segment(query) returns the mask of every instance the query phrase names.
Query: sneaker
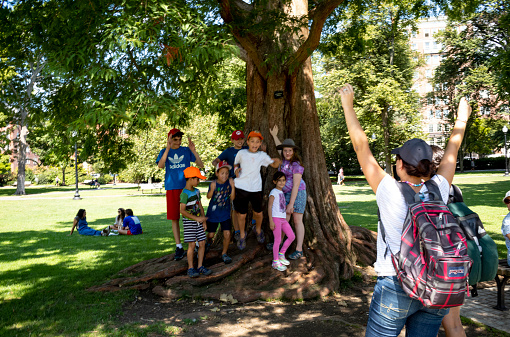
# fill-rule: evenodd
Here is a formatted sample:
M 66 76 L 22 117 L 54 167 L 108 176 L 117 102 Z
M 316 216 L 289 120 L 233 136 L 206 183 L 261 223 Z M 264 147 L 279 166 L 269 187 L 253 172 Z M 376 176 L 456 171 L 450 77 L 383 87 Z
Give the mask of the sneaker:
M 237 243 L 237 245 L 238 249 L 242 250 L 246 248 L 246 240 L 245 238 L 241 238 Z
M 183 248 L 181 248 L 177 247 L 176 250 L 174 258 L 175 261 L 179 261 L 180 260 L 184 257 L 185 253 Z
M 260 233 L 257 233 L 257 241 L 262 244 L 262 242 L 263 244 L 265 240 L 265 236 L 263 230 L 262 232 L 262 229 Z
M 285 254 L 281 253 L 277 254 L 279 255 L 279 259 L 280 263 L 286 266 L 290 265 L 290 262 L 285 258 Z
M 222 259 L 225 264 L 229 264 L 233 261 L 232 260 L 227 254 L 223 254 L 221 258 L 222 258 Z
M 240 238 L 240 231 L 234 231 L 234 240 L 237 242 L 239 242 Z
M 112 232 L 114 231 L 110 232 L 108 236 L 117 236 L 120 234 L 117 232 Z
M 199 271 L 194 268 L 189 268 L 187 272 L 188 277 L 193 278 L 195 278 L 199 276 L 200 275 Z
M 272 265 L 273 268 L 279 271 L 284 271 L 288 268 L 286 266 L 282 264 L 279 260 L 273 260 Z
M 212 274 L 212 270 L 205 268 L 207 267 L 202 266 L 198 269 L 198 273 L 201 275 L 207 276 Z
M 297 251 L 297 250 L 295 251 L 289 255 L 289 259 L 296 260 L 301 258 L 302 256 L 303 258 L 303 252 L 301 251 Z
M 109 236 L 110 232 L 110 230 L 109 226 L 105 228 L 102 230 L 102 236 Z

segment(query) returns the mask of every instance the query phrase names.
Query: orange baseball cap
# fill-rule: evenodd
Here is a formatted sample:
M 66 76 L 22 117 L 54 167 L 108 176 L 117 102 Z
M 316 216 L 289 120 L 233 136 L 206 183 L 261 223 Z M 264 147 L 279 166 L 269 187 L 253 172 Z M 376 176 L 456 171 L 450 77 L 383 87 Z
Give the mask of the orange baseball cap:
M 261 134 L 261 133 L 255 131 L 251 131 L 248 136 L 248 140 L 249 139 L 252 137 L 257 137 L 261 139 L 262 140 L 264 139 L 262 135 Z
M 184 174 L 185 178 L 189 178 L 198 177 L 199 179 L 206 180 L 207 178 L 201 174 L 200 170 L 196 167 L 189 167 L 184 170 Z

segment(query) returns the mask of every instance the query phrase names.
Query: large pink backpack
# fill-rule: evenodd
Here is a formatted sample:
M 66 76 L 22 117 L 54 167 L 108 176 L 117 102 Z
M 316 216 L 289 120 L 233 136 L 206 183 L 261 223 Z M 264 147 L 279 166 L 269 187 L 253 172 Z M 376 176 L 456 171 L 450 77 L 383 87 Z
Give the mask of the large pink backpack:
M 468 276 L 473 261 L 468 257 L 466 237 L 451 212 L 441 199 L 441 195 L 437 185 L 434 181 L 430 180 L 425 183 L 428 191 L 430 201 L 423 201 L 420 197 L 420 193 L 415 193 L 413 189 L 405 183 L 398 183 L 399 188 L 408 205 L 408 212 L 402 229 L 400 251 L 394 255 L 385 239 L 385 233 L 382 221 L 380 226 L 382 238 L 391 254 L 392 261 L 402 288 L 412 298 L 421 301 L 425 307 L 434 309 L 447 308 L 462 305 L 466 295 L 469 296 Z

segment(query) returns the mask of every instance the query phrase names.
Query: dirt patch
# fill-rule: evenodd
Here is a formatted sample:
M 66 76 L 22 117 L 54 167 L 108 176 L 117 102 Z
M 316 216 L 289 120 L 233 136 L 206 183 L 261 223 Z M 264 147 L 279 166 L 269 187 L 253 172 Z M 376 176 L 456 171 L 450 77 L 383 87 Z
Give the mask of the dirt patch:
M 131 323 L 135 321 L 145 324 L 152 324 L 159 322 L 183 328 L 182 334 L 186 336 L 302 336 L 348 336 L 353 337 L 364 336 L 364 328 L 368 315 L 368 302 L 371 296 L 371 285 L 365 285 L 361 287 L 352 288 L 341 294 L 336 294 L 322 300 L 294 302 L 270 301 L 257 301 L 245 304 L 232 304 L 227 302 L 184 299 L 177 301 L 166 301 L 148 291 L 143 291 L 138 294 L 136 300 L 126 305 L 124 309 L 124 314 L 119 323 Z
M 357 284 L 325 298 L 316 300 L 287 302 L 278 300 L 268 301 L 257 301 L 243 304 L 237 303 L 232 305 L 230 297 L 227 302 L 185 298 L 177 300 L 167 300 L 154 294 L 149 290 L 141 290 L 132 302 L 126 304 L 123 309 L 123 314 L 118 321 L 119 326 L 130 323 L 137 322 L 142 326 L 150 325 L 161 322 L 180 328 L 178 335 L 187 336 L 206 336 L 217 337 L 251 336 L 306 337 L 337 336 L 360 337 L 364 336 L 368 315 L 369 305 L 375 281 L 365 279 L 365 282 Z M 466 336 L 499 336 L 498 332 L 489 330 L 482 326 L 473 324 L 465 326 Z M 444 332 L 441 328 L 438 336 L 445 337 Z M 400 336 L 406 335 L 403 330 Z

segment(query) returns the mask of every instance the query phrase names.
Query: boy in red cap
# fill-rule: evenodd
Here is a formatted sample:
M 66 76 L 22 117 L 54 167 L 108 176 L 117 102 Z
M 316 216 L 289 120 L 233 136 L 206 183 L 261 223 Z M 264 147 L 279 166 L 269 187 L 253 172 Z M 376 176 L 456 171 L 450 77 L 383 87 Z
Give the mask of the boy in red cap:
M 183 216 L 184 242 L 188 243 L 187 257 L 188 263 L 188 271 L 187 273 L 189 277 L 197 277 L 200 275 L 209 275 L 213 272 L 202 265 L 205 251 L 205 242 L 206 238 L 205 231 L 207 218 L 205 216 L 204 210 L 201 201 L 200 191 L 195 187 L 199 184 L 199 179 L 205 180 L 207 178 L 201 174 L 198 168 L 194 167 L 188 167 L 183 172 L 186 180 L 186 184 L 180 195 L 180 212 Z M 198 252 L 198 268 L 194 269 L 193 260 L 196 241 L 199 245 Z
M 234 206 L 238 214 L 238 220 L 240 232 L 240 239 L 237 244 L 238 248 L 242 250 L 246 245 L 245 222 L 249 204 L 251 202 L 253 213 L 253 217 L 256 222 L 257 239 L 259 243 L 263 243 L 265 239 L 264 234 L 261 227 L 263 214 L 262 203 L 263 199 L 262 190 L 262 180 L 260 172 L 260 168 L 270 166 L 277 169 L 281 163 L 280 158 L 270 158 L 268 154 L 259 150 L 263 139 L 262 135 L 257 131 L 251 131 L 247 138 L 248 149 L 239 150 L 234 162 L 236 178 L 235 179 L 235 195 Z
M 234 169 L 234 162 L 236 157 L 238 153 L 241 149 L 247 149 L 248 147 L 243 145 L 245 140 L 245 136 L 242 130 L 236 130 L 231 134 L 231 139 L 233 146 L 226 149 L 212 162 L 213 167 L 217 167 L 218 164 L 225 160 L 230 167 L 230 177 L 235 178 Z M 238 222 L 237 220 L 238 214 L 235 209 L 232 209 L 232 222 L 234 229 L 234 238 L 238 243 L 240 239 L 240 232 Z
M 166 149 L 162 149 L 157 157 L 156 162 L 159 168 L 165 168 L 165 184 L 167 207 L 167 219 L 172 221 L 172 229 L 176 245 L 175 260 L 181 260 L 184 256 L 184 250 L 181 243 L 180 236 L 180 228 L 179 224 L 180 212 L 180 208 L 179 203 L 181 191 L 185 187 L 186 183 L 184 175 L 184 170 L 189 167 L 191 162 L 195 162 L 199 167 L 203 168 L 203 163 L 196 151 L 195 146 L 190 137 L 188 137 L 188 147 L 181 147 L 183 133 L 179 129 L 173 128 L 168 134 L 167 144 Z

